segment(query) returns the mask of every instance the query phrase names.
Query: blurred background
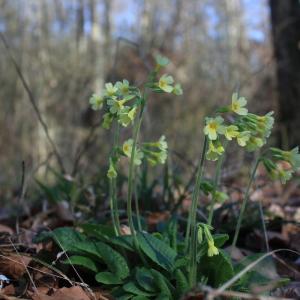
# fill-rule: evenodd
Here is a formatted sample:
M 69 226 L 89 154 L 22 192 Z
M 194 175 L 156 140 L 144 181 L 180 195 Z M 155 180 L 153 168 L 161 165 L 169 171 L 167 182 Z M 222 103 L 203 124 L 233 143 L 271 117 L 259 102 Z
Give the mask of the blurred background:
M 160 53 L 168 57 L 172 62 L 167 70 L 183 86 L 184 94 L 180 97 L 157 95 L 150 100 L 142 133 L 143 139 L 157 139 L 164 132 L 170 145 L 172 157 L 185 162 L 188 168 L 182 173 L 191 171 L 188 166 L 197 160 L 201 147 L 203 120 L 216 106 L 230 102 L 232 92 L 237 91 L 248 99 L 249 109 L 261 115 L 274 109 L 277 122 L 272 143 L 287 148 L 300 143 L 300 4 L 298 0 L 151 0 L 0 0 L 0 107 L 0 186 L 7 191 L 19 184 L 23 160 L 30 172 L 38 172 L 37 176 L 43 176 L 47 169 L 44 165 L 63 168 L 66 174 L 94 174 L 106 164 L 110 146 L 110 134 L 98 126 L 102 113 L 91 111 L 88 101 L 92 93 L 100 92 L 105 82 L 126 78 L 137 86 L 145 80 L 149 68 L 153 63 L 152 54 Z M 124 136 L 130 135 L 130 130 L 124 130 Z M 234 154 L 233 164 L 240 158 Z

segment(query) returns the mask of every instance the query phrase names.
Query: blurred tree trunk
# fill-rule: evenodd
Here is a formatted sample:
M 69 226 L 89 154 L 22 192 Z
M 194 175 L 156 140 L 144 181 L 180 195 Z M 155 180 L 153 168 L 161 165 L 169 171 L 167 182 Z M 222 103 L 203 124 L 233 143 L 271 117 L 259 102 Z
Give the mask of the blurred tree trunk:
M 284 146 L 294 146 L 300 144 L 300 119 L 299 115 L 300 111 L 300 4 L 299 0 L 270 0 L 272 28 L 274 49 L 275 57 L 277 61 L 277 71 L 279 110 L 281 125 L 280 143 Z

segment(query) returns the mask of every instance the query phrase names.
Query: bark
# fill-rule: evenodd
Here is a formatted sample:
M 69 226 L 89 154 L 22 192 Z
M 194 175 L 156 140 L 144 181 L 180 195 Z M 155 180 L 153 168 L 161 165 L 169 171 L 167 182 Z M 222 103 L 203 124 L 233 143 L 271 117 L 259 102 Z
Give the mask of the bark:
M 277 62 L 277 75 L 278 97 L 280 121 L 281 126 L 280 142 L 283 147 L 287 146 L 292 147 L 300 144 L 300 4 L 299 0 L 270 0 L 270 1 L 273 41 L 275 58 Z

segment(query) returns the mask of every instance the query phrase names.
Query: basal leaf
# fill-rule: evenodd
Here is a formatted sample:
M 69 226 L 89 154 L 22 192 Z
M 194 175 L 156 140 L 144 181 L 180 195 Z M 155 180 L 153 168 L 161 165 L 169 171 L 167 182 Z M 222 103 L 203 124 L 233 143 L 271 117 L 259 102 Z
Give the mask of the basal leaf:
M 154 279 L 151 272 L 148 269 L 144 268 L 138 268 L 136 271 L 135 277 L 140 287 L 141 287 L 147 291 L 152 292 L 156 291 L 156 287 L 154 283 Z
M 178 298 L 182 295 L 189 290 L 189 286 L 188 281 L 186 277 L 183 272 L 179 269 L 178 268 L 175 272 L 176 288 L 176 295 Z
M 219 286 L 233 277 L 234 275 L 233 267 L 230 259 L 226 252 L 222 250 L 219 250 L 219 255 L 215 255 L 211 257 L 209 257 L 206 255 L 201 258 L 200 263 L 201 268 L 200 269 L 200 277 L 203 276 L 208 278 L 208 283 L 210 286 L 217 287 Z
M 109 285 L 118 285 L 123 283 L 121 279 L 119 278 L 114 274 L 110 272 L 101 272 L 96 274 L 95 278 L 97 282 Z
M 37 243 L 44 242 L 48 240 L 53 239 L 60 248 L 65 251 L 72 251 L 76 249 L 77 248 L 75 246 L 79 243 L 86 241 L 86 237 L 77 231 L 70 227 L 63 227 L 47 232 L 42 232 L 39 236 L 34 239 L 34 242 Z
M 74 265 L 84 267 L 96 273 L 98 272 L 98 270 L 97 266 L 93 260 L 89 258 L 84 256 L 80 256 L 74 255 L 65 260 L 63 263 L 71 265 Z
M 148 292 L 138 287 L 135 282 L 131 281 L 123 285 L 123 289 L 127 292 L 131 293 L 135 295 L 144 296 L 149 297 L 155 295 L 155 293 Z
M 175 267 L 176 252 L 170 247 L 165 243 L 159 239 L 147 233 L 138 233 L 138 238 L 139 244 L 142 250 L 151 260 L 159 265 L 163 268 L 168 271 L 172 271 Z
M 153 276 L 154 280 L 155 283 L 160 292 L 160 295 L 163 295 L 169 297 L 165 299 L 173 299 L 172 294 L 172 293 L 174 290 L 174 289 L 171 284 L 166 277 L 159 272 L 153 269 L 151 269 L 151 272 Z M 164 298 L 160 298 L 158 299 L 162 299 Z

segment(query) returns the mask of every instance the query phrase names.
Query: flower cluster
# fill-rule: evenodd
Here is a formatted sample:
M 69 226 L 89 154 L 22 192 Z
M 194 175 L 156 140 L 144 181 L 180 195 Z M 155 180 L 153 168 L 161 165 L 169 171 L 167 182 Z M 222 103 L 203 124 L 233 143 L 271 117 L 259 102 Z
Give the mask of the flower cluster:
M 210 225 L 202 223 L 199 223 L 198 226 L 198 240 L 199 244 L 201 244 L 203 240 L 203 233 L 208 245 L 207 255 L 210 257 L 214 256 L 219 254 L 219 251 L 217 247 L 215 246 L 213 237 L 212 236 L 211 232 L 213 229 Z
M 123 154 L 129 158 L 131 158 L 132 151 L 133 145 L 133 139 L 128 139 L 128 140 L 124 142 L 122 148 Z M 135 149 L 134 162 L 135 165 L 141 165 L 144 155 L 142 151 L 136 147 Z
M 271 158 L 263 157 L 262 160 L 263 164 L 268 174 L 272 180 L 280 180 L 284 184 L 291 179 L 293 174 L 300 166 L 300 156 L 298 147 L 297 147 L 289 151 L 285 151 L 277 148 L 270 148 L 271 154 Z
M 165 137 L 163 134 L 157 142 L 143 143 L 143 152 L 148 162 L 153 166 L 157 165 L 158 164 L 163 164 L 166 162 L 168 153 L 168 145 L 166 141 Z
M 130 86 L 128 80 L 122 80 L 124 81 L 119 81 L 114 84 L 110 83 L 105 83 L 105 89 L 101 95 L 94 94 L 90 99 L 90 104 L 93 110 L 99 110 L 105 105 L 107 112 L 104 114 L 103 119 L 102 128 L 109 129 L 114 119 L 118 121 L 123 127 L 126 127 L 133 122 L 136 115 L 139 102 L 138 100 L 139 96 L 139 92 L 137 88 Z
M 160 55 L 155 56 L 156 64 L 155 70 L 151 75 L 151 83 L 148 85 L 153 91 L 161 93 L 161 92 L 172 93 L 176 95 L 182 95 L 183 93 L 181 86 L 179 83 L 174 83 L 174 80 L 172 76 L 167 74 L 163 74 L 158 80 L 157 78 L 158 74 L 161 68 L 166 66 L 169 64 L 169 60 L 167 58 Z
M 224 138 L 229 141 L 235 139 L 238 145 L 246 148 L 247 151 L 254 151 L 263 146 L 270 134 L 274 123 L 273 112 L 268 113 L 263 116 L 259 116 L 252 113 L 249 113 L 246 107 L 247 101 L 244 97 L 239 97 L 237 93 L 233 93 L 232 100 L 230 105 L 219 110 L 219 113 L 230 113 L 234 115 L 226 125 L 224 118 L 220 115 L 218 115 L 214 118 L 206 118 L 206 123 L 204 129 L 204 133 L 207 137 L 209 141 L 206 156 L 207 159 L 213 161 L 218 160 L 225 150 L 222 141 Z

